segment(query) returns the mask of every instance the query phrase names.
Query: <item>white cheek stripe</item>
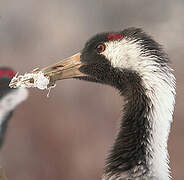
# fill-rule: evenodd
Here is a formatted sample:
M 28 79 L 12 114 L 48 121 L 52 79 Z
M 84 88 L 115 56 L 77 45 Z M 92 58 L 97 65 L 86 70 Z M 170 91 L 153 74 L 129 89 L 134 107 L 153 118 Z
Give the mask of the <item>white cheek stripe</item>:
M 28 92 L 27 90 L 23 88 L 18 88 L 20 89 L 17 89 L 13 91 L 12 91 L 6 95 L 1 99 L 0 100 L 0 128 L 2 124 L 5 117 L 10 111 L 14 110 L 16 106 L 20 104 L 22 102 L 26 100 L 28 96 Z
M 172 121 L 173 117 L 172 118 L 174 108 L 175 100 L 175 79 L 170 68 L 166 65 L 165 67 L 160 68 L 158 63 L 155 61 L 157 57 L 146 54 L 141 52 L 141 49 L 139 44 L 133 41 L 129 41 L 124 39 L 120 41 L 113 41 L 106 43 L 106 50 L 102 54 L 110 61 L 112 66 L 119 68 L 134 70 L 139 73 L 143 81 L 143 85 L 146 89 L 146 93 L 151 102 L 150 106 L 153 107 L 150 113 L 148 118 L 152 123 L 153 127 L 152 132 L 153 139 L 151 141 L 151 145 L 147 150 L 152 153 L 153 158 L 148 160 L 150 167 L 152 175 L 157 175 L 159 178 L 159 180 L 170 180 L 168 161 L 169 163 L 167 146 L 169 131 L 170 133 L 170 125 Z
M 107 43 L 104 44 L 106 44 L 106 48 L 104 52 L 102 54 L 110 61 L 112 66 L 115 67 L 120 68 L 124 68 L 134 70 L 140 73 L 145 73 L 156 70 L 157 68 L 156 66 L 152 66 L 157 64 L 154 60 L 158 57 L 151 56 L 151 60 L 148 60 L 148 56 L 145 52 L 143 56 L 143 54 L 139 44 L 133 40 L 131 41 L 129 40 L 124 39 L 120 41 L 111 41 Z
M 128 41 L 125 39 L 124 39 L 120 41 L 111 41 L 107 43 L 104 44 L 106 44 L 106 48 L 104 52 L 102 53 L 111 63 L 113 67 L 128 68 L 139 67 L 135 64 L 140 62 L 137 61 L 138 56 L 139 58 L 140 56 L 140 49 L 134 41 Z

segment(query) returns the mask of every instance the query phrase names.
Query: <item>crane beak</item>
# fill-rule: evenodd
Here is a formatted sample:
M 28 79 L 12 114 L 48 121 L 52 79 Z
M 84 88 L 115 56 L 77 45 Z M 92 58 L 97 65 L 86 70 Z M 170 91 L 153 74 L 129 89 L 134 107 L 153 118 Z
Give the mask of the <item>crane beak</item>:
M 50 81 L 50 87 L 52 84 L 56 84 L 54 83 L 59 80 L 72 78 L 75 77 L 80 77 L 87 76 L 87 75 L 79 71 L 79 68 L 83 65 L 84 65 L 80 60 L 81 53 L 78 53 L 70 57 L 60 61 L 59 62 L 55 64 L 44 68 L 38 71 L 41 72 L 45 75 L 43 76 L 45 76 L 49 77 Z

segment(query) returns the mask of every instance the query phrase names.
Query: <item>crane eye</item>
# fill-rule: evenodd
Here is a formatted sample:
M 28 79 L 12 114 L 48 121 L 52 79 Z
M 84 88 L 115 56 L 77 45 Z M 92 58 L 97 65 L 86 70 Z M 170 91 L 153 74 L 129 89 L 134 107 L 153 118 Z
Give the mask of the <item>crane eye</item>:
M 100 53 L 104 52 L 106 47 L 105 44 L 101 44 L 97 45 L 96 49 L 98 53 Z

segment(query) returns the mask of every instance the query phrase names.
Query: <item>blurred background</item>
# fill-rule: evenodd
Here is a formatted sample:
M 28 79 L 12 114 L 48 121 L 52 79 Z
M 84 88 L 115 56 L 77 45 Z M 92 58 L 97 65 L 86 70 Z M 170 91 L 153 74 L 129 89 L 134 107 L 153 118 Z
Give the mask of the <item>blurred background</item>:
M 131 0 L 127 1 L 117 0 L 80 0 L 76 1 L 70 0 L 8 0 L 4 1 L 0 0 L 0 66 L 9 66 L 22 73 L 32 70 L 33 68 L 42 67 L 58 61 L 75 53 L 82 49 L 86 40 L 90 37 L 98 32 L 118 30 L 133 26 L 142 28 L 163 45 L 169 56 L 172 61 L 172 66 L 175 70 L 175 74 L 177 79 L 177 96 L 174 120 L 169 140 L 169 150 L 171 158 L 171 167 L 173 179 L 184 180 L 183 166 L 184 168 L 184 157 L 183 159 L 184 145 L 183 141 L 184 133 L 184 122 L 183 118 L 184 114 L 183 108 L 184 104 L 184 34 L 184 0 L 174 0 L 153 1 L 143 0 L 135 1 Z M 62 179 L 69 180 L 73 179 L 88 180 L 93 180 L 100 179 L 103 169 L 104 162 L 109 148 L 112 144 L 118 125 L 120 113 L 120 108 L 123 103 L 115 90 L 109 87 L 91 83 L 74 80 L 68 80 L 57 83 L 57 87 L 51 91 L 50 98 L 46 97 L 47 91 L 40 91 L 36 89 L 31 89 L 29 99 L 17 109 L 9 125 L 8 132 L 4 146 L 0 154 L 0 163 L 5 169 L 9 180 L 48 180 L 52 179 L 57 180 Z

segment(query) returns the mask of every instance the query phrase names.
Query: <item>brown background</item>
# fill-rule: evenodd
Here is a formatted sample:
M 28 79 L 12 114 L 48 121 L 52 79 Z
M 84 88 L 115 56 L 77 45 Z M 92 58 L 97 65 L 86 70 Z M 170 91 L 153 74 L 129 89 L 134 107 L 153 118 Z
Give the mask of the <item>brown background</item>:
M 171 166 L 173 179 L 178 180 L 184 180 L 184 156 L 183 158 L 184 146 L 183 140 L 184 132 L 184 121 L 183 119 L 184 113 L 183 109 L 184 101 L 184 58 L 184 0 L 178 0 L 157 1 L 141 0 L 137 1 L 129 0 L 80 0 L 76 1 L 72 0 L 0 0 L 0 65 L 12 67 L 18 71 L 23 73 L 37 67 L 43 67 L 75 53 L 82 49 L 86 40 L 97 32 L 123 29 L 130 26 L 141 27 L 163 45 L 170 56 L 177 80 L 177 97 L 174 121 L 169 141 L 169 149 L 171 157 Z M 84 82 L 73 80 L 59 82 L 56 88 L 51 91 L 51 98 L 46 98 L 47 92 L 43 92 L 35 89 L 30 90 L 30 96 L 28 100 L 17 109 L 9 125 L 6 141 L 0 155 L 0 163 L 6 170 L 9 180 L 38 180 L 42 179 L 47 180 L 58 180 L 62 179 L 67 180 L 95 180 L 100 179 L 102 172 L 105 158 L 109 148 L 111 145 L 118 125 L 121 105 L 124 102 L 119 97 L 117 92 L 110 87 Z

